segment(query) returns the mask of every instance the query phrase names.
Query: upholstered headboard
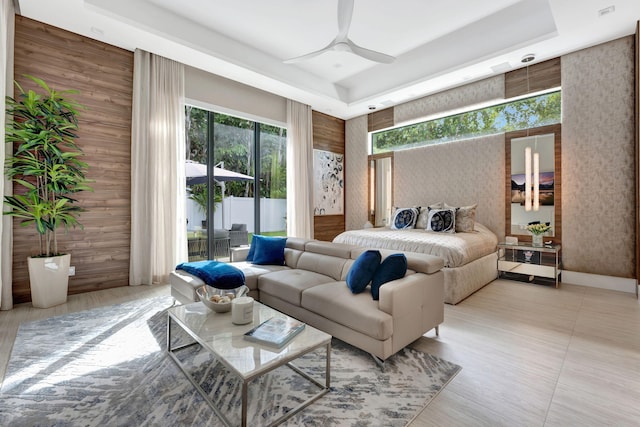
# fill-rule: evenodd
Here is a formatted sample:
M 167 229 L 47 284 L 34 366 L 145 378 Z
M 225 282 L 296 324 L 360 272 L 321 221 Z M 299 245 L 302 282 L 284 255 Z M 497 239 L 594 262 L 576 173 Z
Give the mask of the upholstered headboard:
M 504 205 L 505 201 L 504 194 L 504 134 L 490 136 L 394 152 L 393 184 L 394 188 L 394 206 L 423 206 L 442 201 L 453 206 L 466 206 L 478 203 L 476 220 L 486 226 L 496 234 L 500 241 L 504 240 L 505 231 Z

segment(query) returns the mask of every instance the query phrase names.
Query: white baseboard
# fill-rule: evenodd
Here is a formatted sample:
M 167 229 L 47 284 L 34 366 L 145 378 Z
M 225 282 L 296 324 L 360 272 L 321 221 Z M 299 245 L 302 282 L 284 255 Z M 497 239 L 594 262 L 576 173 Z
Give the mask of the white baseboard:
M 562 283 L 578 285 L 631 293 L 636 293 L 637 280 L 635 279 L 608 276 L 563 270 L 561 278 Z

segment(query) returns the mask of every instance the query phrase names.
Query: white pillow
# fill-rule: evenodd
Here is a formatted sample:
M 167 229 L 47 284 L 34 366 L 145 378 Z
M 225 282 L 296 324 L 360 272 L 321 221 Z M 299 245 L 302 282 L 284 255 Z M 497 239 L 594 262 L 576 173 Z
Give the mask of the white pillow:
M 427 207 L 420 207 L 419 215 L 414 228 L 421 229 L 426 229 L 428 221 L 428 214 L 429 210 L 436 209 L 441 209 L 445 207 L 443 202 L 437 202 L 439 203 L 432 204 Z

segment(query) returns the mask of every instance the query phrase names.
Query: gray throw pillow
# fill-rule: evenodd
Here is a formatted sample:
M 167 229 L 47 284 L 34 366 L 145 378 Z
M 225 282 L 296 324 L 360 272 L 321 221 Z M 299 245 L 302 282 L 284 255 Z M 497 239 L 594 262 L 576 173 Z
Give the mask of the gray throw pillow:
M 477 203 L 473 205 L 456 208 L 445 204 L 445 208 L 454 209 L 456 213 L 455 222 L 455 232 L 474 232 Z

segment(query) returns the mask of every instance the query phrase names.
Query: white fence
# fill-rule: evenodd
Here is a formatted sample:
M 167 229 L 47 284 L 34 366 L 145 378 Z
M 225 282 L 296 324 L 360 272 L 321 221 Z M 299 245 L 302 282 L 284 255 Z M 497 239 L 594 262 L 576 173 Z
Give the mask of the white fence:
M 230 229 L 232 224 L 247 224 L 247 230 L 252 233 L 255 231 L 254 220 L 254 199 L 250 198 L 229 196 L 224 198 L 222 203 L 217 204 L 214 214 L 214 228 Z M 260 221 L 260 232 L 286 231 L 286 199 L 276 199 L 260 198 Z M 187 199 L 187 217 L 188 223 L 187 228 L 190 230 L 196 230 L 202 227 L 202 221 L 206 219 L 205 214 L 201 212 L 197 203 L 191 200 Z

